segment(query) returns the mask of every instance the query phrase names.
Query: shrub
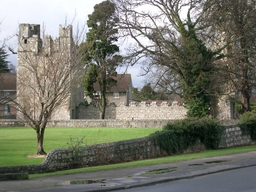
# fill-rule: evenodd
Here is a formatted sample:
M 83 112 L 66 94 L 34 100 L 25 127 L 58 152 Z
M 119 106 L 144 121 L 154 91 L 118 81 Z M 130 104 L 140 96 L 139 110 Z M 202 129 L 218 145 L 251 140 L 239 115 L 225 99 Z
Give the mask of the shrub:
M 174 154 L 179 153 L 183 151 L 187 148 L 185 140 L 182 135 L 178 134 L 173 130 L 161 130 L 163 131 L 158 131 L 150 135 L 150 137 L 156 141 L 160 147 L 164 149 L 168 154 Z
M 83 161 L 82 160 L 83 150 L 84 140 L 85 136 L 79 139 L 80 138 L 74 138 L 71 136 L 70 135 L 70 140 L 71 141 L 67 142 L 68 148 L 71 152 L 68 158 L 72 164 L 73 168 L 79 167 L 83 167 L 84 165 Z
M 164 127 L 162 131 L 155 132 L 149 136 L 158 143 L 157 144 L 169 154 L 180 153 L 187 149 L 188 147 L 193 146 L 199 141 L 204 144 L 207 149 L 217 149 L 221 140 L 222 132 L 223 134 L 224 127 L 211 118 L 189 118 L 182 120 L 169 123 Z
M 247 112 L 240 116 L 240 119 L 239 124 L 243 134 L 250 134 L 251 138 L 251 139 L 255 141 L 256 139 L 256 111 L 251 111 L 253 112 Z

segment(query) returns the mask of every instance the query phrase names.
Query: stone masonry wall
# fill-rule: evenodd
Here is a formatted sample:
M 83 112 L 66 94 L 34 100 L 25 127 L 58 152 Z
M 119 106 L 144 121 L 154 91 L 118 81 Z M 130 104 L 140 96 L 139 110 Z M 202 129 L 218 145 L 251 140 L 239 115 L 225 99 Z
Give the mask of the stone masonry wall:
M 118 108 L 117 106 L 116 119 L 168 119 L 170 120 L 183 119 L 186 117 L 187 111 L 184 106 L 180 105 L 179 106 L 177 102 L 175 102 L 170 105 L 166 102 L 162 103 L 158 106 L 156 102 L 152 102 L 151 104 L 146 104 L 146 102 L 141 102 L 140 105 L 136 105 L 136 103 L 131 103 L 129 106 L 121 105 Z
M 222 136 L 222 137 L 219 148 L 229 148 L 231 147 L 244 145 L 252 143 L 252 141 L 250 135 L 243 135 L 241 130 L 239 126 L 237 125 L 229 125 L 231 126 L 227 126 Z
M 106 111 L 106 119 L 129 120 L 138 120 L 143 119 L 147 120 L 150 119 L 158 119 L 162 120 L 165 119 L 172 120 L 183 119 L 186 117 L 187 111 L 183 105 L 180 105 L 176 102 L 172 102 L 174 103 L 170 104 L 167 102 L 163 102 L 159 104 L 158 105 L 156 101 L 154 101 L 149 104 L 145 102 L 138 103 L 132 102 L 131 102 L 129 106 L 124 105 L 126 104 L 121 103 L 120 105 L 116 106 L 112 104 L 108 105 Z M 91 104 L 87 106 L 80 106 L 79 111 L 79 119 L 99 119 L 99 111 L 97 107 L 92 104 Z
M 86 165 L 92 166 L 115 163 L 118 163 L 136 160 L 153 158 L 165 156 L 167 155 L 166 152 L 161 150 L 149 137 L 142 138 L 115 142 L 95 145 L 84 147 L 82 151 L 82 155 L 80 157 L 80 162 L 82 162 Z M 69 159 L 72 155 L 72 151 L 65 149 L 56 149 L 49 152 L 46 158 L 42 164 L 38 165 L 32 165 L 0 167 L 0 173 L 15 173 L 26 172 L 30 174 L 37 173 L 54 172 L 52 171 L 64 170 L 73 166 L 72 161 Z M 251 144 L 252 141 L 249 135 L 242 135 L 242 133 L 239 126 L 235 125 L 227 126 L 223 134 L 222 139 L 220 144 L 220 148 L 227 148 L 242 145 Z
M 136 160 L 154 158 L 164 156 L 167 154 L 163 151 L 152 141 L 147 137 L 145 138 L 133 139 L 131 140 L 114 142 L 110 143 L 100 144 L 84 147 L 81 157 L 80 156 L 81 161 L 79 162 L 84 162 L 84 164 L 91 166 L 101 165 L 114 163 L 118 163 Z M 30 174 L 36 173 L 51 172 L 59 170 L 64 170 L 69 168 L 73 166 L 73 164 L 70 157 L 72 157 L 72 151 L 67 149 L 56 149 L 49 152 L 46 158 L 42 164 L 38 165 L 11 166 L 0 167 L 0 173 L 12 173 L 27 172 Z
M 25 125 L 25 123 L 14 119 L 1 119 L 0 122 L 0 127 L 24 127 Z
M 105 120 L 80 120 L 60 121 L 53 121 L 49 122 L 48 126 L 51 127 L 109 127 L 128 128 L 160 128 L 166 125 L 170 120 L 124 120 L 112 120 L 109 119 Z
M 59 26 L 59 37 L 57 37 L 53 40 L 51 36 L 44 34 L 42 39 L 40 36 L 40 25 L 36 24 L 28 24 L 24 23 L 19 25 L 18 48 L 17 54 L 18 58 L 17 73 L 17 101 L 26 113 L 31 115 L 36 120 L 40 119 L 41 104 L 49 105 L 49 102 L 57 98 L 52 98 L 54 94 L 59 95 L 61 92 L 61 102 L 57 99 L 58 105 L 51 114 L 51 119 L 60 120 L 64 120 L 75 119 L 77 115 L 77 106 L 84 101 L 84 92 L 81 84 L 82 82 L 79 77 L 83 71 L 78 58 L 77 57 L 75 41 L 73 41 L 72 24 L 65 27 Z M 17 112 L 17 119 L 23 120 L 25 119 L 24 114 Z M 55 87 L 58 85 L 66 88 L 58 90 L 62 87 Z M 68 91 L 71 94 L 64 94 Z M 79 70 L 78 66 L 81 67 Z
M 109 127 L 126 128 L 130 128 L 128 127 L 135 128 L 144 128 L 148 127 L 153 128 L 160 128 L 167 124 L 171 120 L 112 120 L 109 119 L 105 120 L 71 120 L 63 121 L 57 120 L 53 121 L 49 121 L 47 125 L 49 127 Z M 14 120 L 0 120 L 0 127 L 22 127 L 27 126 L 26 123 L 20 121 Z

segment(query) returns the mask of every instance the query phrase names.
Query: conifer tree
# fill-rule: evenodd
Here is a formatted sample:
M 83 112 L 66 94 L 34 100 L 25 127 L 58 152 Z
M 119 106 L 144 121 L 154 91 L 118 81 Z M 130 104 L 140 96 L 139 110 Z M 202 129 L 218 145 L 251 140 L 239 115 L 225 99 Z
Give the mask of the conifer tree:
M 83 54 L 83 60 L 85 65 L 84 86 L 87 95 L 93 98 L 95 92 L 93 84 L 97 82 L 99 84 L 100 92 L 100 96 L 97 100 L 94 98 L 97 105 L 101 113 L 101 119 L 105 119 L 105 113 L 107 102 L 106 97 L 106 93 L 107 87 L 112 85 L 116 82 L 112 77 L 116 75 L 116 69 L 119 64 L 122 60 L 122 57 L 118 53 L 120 48 L 115 44 L 118 40 L 118 30 L 116 25 L 119 20 L 115 13 L 115 5 L 109 1 L 103 1 L 102 3 L 95 5 L 93 13 L 88 16 L 87 24 L 89 28 L 89 31 L 86 35 L 86 42 L 80 46 L 81 53 Z
M 10 72 L 9 66 L 7 65 L 9 65 L 9 61 L 7 61 L 8 54 L 7 53 L 3 47 L 0 47 L 0 73 L 3 73 Z

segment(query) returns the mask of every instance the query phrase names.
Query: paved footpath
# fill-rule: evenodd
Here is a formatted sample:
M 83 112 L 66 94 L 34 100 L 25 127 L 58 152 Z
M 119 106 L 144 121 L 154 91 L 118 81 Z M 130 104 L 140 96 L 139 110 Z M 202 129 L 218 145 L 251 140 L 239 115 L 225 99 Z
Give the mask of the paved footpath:
M 191 178 L 208 174 L 246 167 L 256 166 L 256 150 L 251 152 L 243 153 L 233 155 L 229 155 L 185 161 L 148 166 L 121 169 L 105 171 L 101 171 L 88 173 L 82 173 L 59 176 L 53 176 L 41 178 L 19 181 L 0 181 L 0 191 L 9 192 L 23 191 L 30 192 L 34 191 L 39 192 L 65 192 L 70 191 L 74 192 L 105 191 L 112 191 L 129 188 L 156 184 L 157 183 L 175 180 Z M 151 171 L 156 174 L 147 174 Z M 85 184 L 88 182 L 93 182 L 90 184 Z

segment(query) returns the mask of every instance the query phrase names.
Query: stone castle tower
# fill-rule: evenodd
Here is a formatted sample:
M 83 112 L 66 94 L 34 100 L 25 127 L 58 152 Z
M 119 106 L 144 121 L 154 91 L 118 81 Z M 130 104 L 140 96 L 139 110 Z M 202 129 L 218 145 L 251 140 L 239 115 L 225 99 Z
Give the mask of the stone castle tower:
M 64 120 L 75 119 L 77 116 L 77 107 L 83 100 L 83 92 L 79 76 L 71 70 L 75 63 L 80 62 L 74 56 L 75 49 L 77 47 L 73 40 L 72 31 L 72 26 L 70 25 L 66 27 L 59 26 L 59 37 L 53 40 L 51 36 L 43 34 L 43 41 L 41 38 L 40 25 L 36 24 L 19 24 L 19 32 L 17 77 L 17 101 L 27 113 L 35 118 L 40 115 L 39 112 L 43 105 L 45 106 L 52 102 L 58 102 L 56 107 L 51 114 L 51 120 Z M 60 97 L 64 94 L 68 95 L 64 99 L 58 100 L 54 99 L 58 93 Z
M 218 103 L 217 105 L 218 111 L 216 118 L 219 120 L 236 119 L 237 117 L 236 105 L 237 95 L 236 90 L 233 84 L 231 79 L 228 78 L 231 78 L 226 76 L 228 75 L 224 73 L 224 74 L 220 71 L 217 77 L 219 80 L 219 84 L 221 85 L 219 88 Z M 222 65 L 218 67 L 222 68 L 224 67 L 229 70 L 230 70 L 231 66 L 229 64 L 229 58 L 226 57 L 221 59 L 219 63 L 217 63 L 217 65 Z M 223 46 L 227 43 L 227 38 L 225 32 L 222 32 L 219 38 L 220 38 L 220 45 Z M 225 55 L 229 55 L 231 50 L 230 51 L 230 45 L 221 52 Z

